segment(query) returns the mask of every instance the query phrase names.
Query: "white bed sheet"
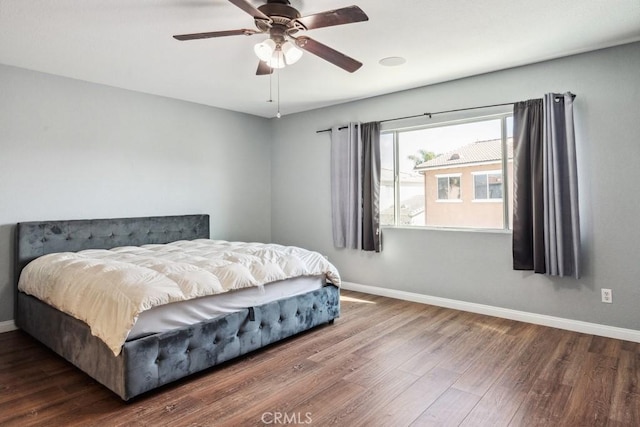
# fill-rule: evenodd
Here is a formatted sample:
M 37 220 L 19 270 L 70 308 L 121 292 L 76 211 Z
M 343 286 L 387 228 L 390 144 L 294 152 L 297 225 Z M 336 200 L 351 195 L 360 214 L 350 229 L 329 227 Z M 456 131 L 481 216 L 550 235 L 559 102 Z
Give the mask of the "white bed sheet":
M 221 316 L 233 312 L 271 302 L 285 297 L 298 295 L 314 290 L 320 289 L 326 282 L 325 275 L 320 276 L 305 276 L 269 283 L 263 286 L 241 289 L 220 294 L 207 296 L 185 301 L 176 302 L 155 307 L 140 314 L 127 339 L 131 340 L 152 334 L 171 330 Z

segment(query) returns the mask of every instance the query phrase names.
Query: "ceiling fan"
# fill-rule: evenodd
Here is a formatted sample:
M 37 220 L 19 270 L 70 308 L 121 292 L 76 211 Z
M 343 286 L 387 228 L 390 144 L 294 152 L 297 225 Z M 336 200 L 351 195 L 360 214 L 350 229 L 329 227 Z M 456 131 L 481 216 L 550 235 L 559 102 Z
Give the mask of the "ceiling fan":
M 297 33 L 303 31 L 358 22 L 367 21 L 369 17 L 357 6 L 351 6 L 310 15 L 304 17 L 294 8 L 290 4 L 290 0 L 267 0 L 267 3 L 256 8 L 247 0 L 228 0 L 233 4 L 252 16 L 255 23 L 256 29 L 242 29 L 179 35 L 173 35 L 175 39 L 183 41 L 189 40 L 241 35 L 268 34 L 269 38 L 255 46 L 254 51 L 260 59 L 256 75 L 272 74 L 274 68 L 280 68 L 293 63 L 299 59 L 302 53 L 298 48 L 302 49 L 323 59 L 351 73 L 359 69 L 362 63 L 311 38 Z

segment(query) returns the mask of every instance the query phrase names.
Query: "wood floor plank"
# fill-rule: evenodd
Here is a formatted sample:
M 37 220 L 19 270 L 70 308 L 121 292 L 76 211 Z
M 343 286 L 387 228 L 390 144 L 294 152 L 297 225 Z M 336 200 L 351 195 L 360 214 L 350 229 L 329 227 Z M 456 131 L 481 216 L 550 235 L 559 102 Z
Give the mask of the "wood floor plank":
M 366 391 L 351 400 L 344 406 L 335 411 L 331 416 L 325 417 L 325 425 L 330 426 L 351 426 L 355 427 L 360 426 L 369 426 L 366 422 L 372 413 L 376 413 L 389 402 L 393 400 L 418 380 L 417 376 L 398 370 L 393 370 L 388 372 L 380 378 L 378 382 L 365 389 Z
M 584 355 L 582 363 L 583 368 L 582 373 L 566 405 L 566 422 L 575 425 L 606 425 L 610 418 L 611 406 L 615 381 L 617 377 L 618 358 L 589 352 Z
M 463 420 L 460 425 L 467 427 L 489 426 L 493 427 L 508 426 L 511 420 L 525 400 L 527 393 L 508 387 L 498 385 L 492 387 L 480 400 Z
M 388 372 L 397 368 L 413 357 L 427 347 L 433 342 L 434 338 L 428 334 L 422 334 L 404 342 L 397 342 L 390 346 L 386 346 L 386 351 L 379 354 L 373 357 L 371 362 L 361 368 L 356 370 L 345 377 L 348 380 L 364 386 L 371 386 L 379 381 L 380 377 L 384 376 Z M 354 353 L 359 356 L 358 352 Z M 413 374 L 420 377 L 421 375 Z
M 640 395 L 640 353 L 636 353 L 625 351 L 621 351 L 618 356 L 619 362 L 616 379 L 616 390 L 621 392 Z
M 616 395 L 615 402 L 612 403 L 612 407 L 609 413 L 610 418 L 609 421 L 610 424 L 617 424 L 627 426 L 640 426 L 640 395 L 623 392 Z
M 430 346 L 439 339 L 438 335 L 423 331 L 423 320 L 419 319 L 418 321 L 411 324 L 407 324 L 401 330 L 397 330 L 385 336 L 354 352 L 354 354 L 364 357 L 379 360 L 397 367 L 412 357 Z
M 411 322 L 413 318 L 403 313 L 392 316 L 377 323 L 375 328 L 370 328 L 357 335 L 352 336 L 332 346 L 313 355 L 310 359 L 315 361 L 322 362 L 334 357 L 338 357 L 346 352 L 352 352 L 369 344 L 372 339 L 376 339 L 377 337 L 399 329 L 406 324 Z
M 203 400 L 205 404 L 187 416 L 180 417 L 182 422 L 196 422 L 200 419 L 215 415 L 216 422 L 222 422 L 227 419 L 245 413 L 248 402 L 254 402 L 263 398 L 266 390 L 276 395 L 292 387 L 297 383 L 305 383 L 307 378 L 314 372 L 319 373 L 323 367 L 311 360 L 304 363 L 290 364 L 284 368 L 274 366 L 269 374 L 261 377 L 259 381 L 244 382 L 241 386 L 223 390 L 218 389 L 217 393 L 221 398 L 205 399 L 202 393 L 197 393 Z
M 518 341 L 512 336 L 504 334 L 495 337 L 485 345 L 484 351 L 478 350 L 478 356 L 471 360 L 466 370 L 458 379 L 453 386 L 456 389 L 482 397 L 494 383 L 499 376 L 506 370 L 512 360 L 517 357 L 525 346 L 523 341 Z
M 620 423 L 624 425 L 636 426 L 640 425 L 640 353 L 633 351 L 627 351 L 621 350 L 619 357 L 619 362 L 612 395 L 611 408 L 609 418 L 614 422 Z M 621 348 L 635 349 L 629 346 L 622 346 Z
M 417 419 L 422 413 L 428 407 L 447 391 L 460 375 L 455 372 L 446 370 L 436 367 L 415 382 L 395 398 L 380 408 L 372 412 L 369 417 L 365 419 L 363 424 L 367 426 L 379 426 L 384 427 L 394 425 L 409 425 Z
M 19 330 L 0 334 L 0 426 L 225 426 L 264 425 L 262 414 L 279 413 L 288 420 L 304 421 L 308 412 L 314 426 L 424 426 L 428 425 L 503 426 L 640 426 L 640 344 L 616 340 L 343 290 L 342 315 L 333 325 L 324 326 L 155 390 L 127 403 Z
M 504 335 L 489 328 L 485 328 L 474 324 L 471 329 L 466 330 L 468 337 L 465 338 L 464 345 L 460 346 L 439 364 L 438 367 L 463 374 L 470 370 L 475 365 L 474 369 L 478 369 L 478 364 L 484 369 L 488 369 L 486 360 L 494 360 L 490 357 L 485 357 L 485 354 L 495 355 L 503 353 L 508 342 L 501 342 Z
M 371 360 L 349 355 L 348 357 L 332 360 L 325 365 L 323 369 L 305 376 L 299 376 L 293 384 L 279 388 L 269 387 L 269 394 L 253 402 L 250 407 L 245 406 L 242 411 L 224 420 L 224 424 L 232 426 L 243 425 L 250 425 L 261 419 L 265 412 L 291 413 L 298 407 L 310 400 L 312 396 L 327 394 L 339 394 L 339 390 L 334 389 L 336 384 L 340 384 L 347 373 L 360 369 L 364 365 L 368 364 Z M 349 389 L 363 390 L 364 387 L 351 383 Z M 304 412 L 310 412 L 306 408 Z M 313 414 L 317 418 L 317 414 Z
M 591 344 L 591 336 L 574 332 L 567 331 L 562 334 L 559 342 L 552 354 L 551 354 L 547 363 L 541 370 L 540 377 L 551 382 L 574 386 L 582 374 L 581 363 Z
M 612 340 L 608 338 L 596 336 L 591 336 L 591 343 L 588 350 L 590 352 L 600 354 L 605 356 L 614 357 L 618 355 L 621 350 L 622 346 L 622 341 L 618 340 Z
M 449 388 L 411 424 L 411 427 L 435 427 L 458 426 L 481 398 L 477 395 L 458 390 L 454 388 Z
M 527 338 L 528 344 L 522 348 L 522 350 L 514 360 L 509 365 L 500 376 L 498 380 L 498 384 L 526 394 L 529 391 L 547 363 L 550 355 L 558 345 L 562 338 L 564 331 L 557 330 L 552 328 L 543 327 L 539 327 L 531 331 Z
M 402 364 L 399 369 L 421 376 L 428 372 L 444 360 L 456 352 L 458 348 L 465 345 L 466 341 L 472 333 L 470 330 L 461 330 L 455 335 L 439 335 L 439 331 L 435 336 L 435 339 L 421 351 Z
M 312 395 L 299 405 L 288 412 L 288 413 L 296 415 L 298 419 L 308 419 L 310 424 L 323 425 L 326 419 L 330 418 L 338 408 L 342 408 L 348 405 L 349 402 L 366 392 L 366 388 L 348 381 L 340 380 L 331 387 L 320 392 Z M 299 415 L 304 414 L 305 418 Z M 237 426 L 237 424 L 229 427 Z M 262 423 L 257 425 L 263 425 Z
M 525 400 L 511 420 L 510 425 L 526 427 L 531 426 L 550 426 L 561 425 L 565 414 L 565 409 L 572 390 L 571 386 L 545 380 L 538 380 L 526 396 Z
M 622 341 L 621 344 L 621 350 L 626 351 L 638 353 L 640 353 L 640 343 L 638 343 L 627 341 Z

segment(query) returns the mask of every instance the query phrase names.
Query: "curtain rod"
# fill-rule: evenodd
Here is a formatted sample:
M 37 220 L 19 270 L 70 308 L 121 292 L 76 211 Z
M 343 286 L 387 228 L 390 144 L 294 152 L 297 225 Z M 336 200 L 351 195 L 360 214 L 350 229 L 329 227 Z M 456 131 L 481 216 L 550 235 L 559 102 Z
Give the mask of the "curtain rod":
M 508 102 L 504 103 L 488 105 L 447 110 L 443 111 L 429 113 L 425 113 L 414 115 L 394 118 L 382 120 L 378 121 L 381 123 L 387 122 L 407 119 L 428 116 L 430 119 L 433 115 L 442 114 L 456 112 L 487 108 L 502 106 L 514 105 L 517 102 Z M 315 132 L 317 133 L 329 132 L 333 129 L 329 128 L 327 129 L 319 130 Z M 338 128 L 339 131 L 346 128 L 349 126 L 343 126 Z M 571 94 L 574 99 L 576 94 Z
M 400 120 L 422 117 L 426 116 L 430 118 L 434 115 L 441 114 L 471 110 L 477 109 L 511 105 L 515 104 L 515 102 L 508 102 L 510 103 L 505 103 L 489 105 L 472 107 L 456 109 L 441 111 L 437 112 L 425 113 L 413 115 L 381 120 L 378 122 L 382 123 Z M 332 128 L 325 129 L 316 131 L 316 133 L 331 132 Z M 349 126 L 344 126 L 337 128 L 340 130 L 347 128 Z

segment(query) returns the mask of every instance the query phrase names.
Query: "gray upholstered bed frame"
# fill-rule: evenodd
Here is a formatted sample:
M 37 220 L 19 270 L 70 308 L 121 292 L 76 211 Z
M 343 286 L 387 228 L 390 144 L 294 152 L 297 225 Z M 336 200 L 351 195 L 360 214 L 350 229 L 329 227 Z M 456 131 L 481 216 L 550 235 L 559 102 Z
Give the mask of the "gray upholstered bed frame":
M 92 335 L 86 324 L 55 309 L 37 299 L 16 290 L 17 296 L 15 317 L 17 326 L 37 339 L 114 392 L 124 400 L 270 344 L 321 324 L 332 322 L 339 314 L 339 289 L 329 285 L 318 290 L 253 307 L 200 323 L 126 342 L 119 356 L 115 356 L 102 341 Z M 49 253 L 97 248 L 107 249 L 119 246 L 150 244 L 209 237 L 209 215 L 188 215 L 182 216 L 34 222 L 18 223 L 16 235 L 16 279 L 27 263 L 38 257 Z

